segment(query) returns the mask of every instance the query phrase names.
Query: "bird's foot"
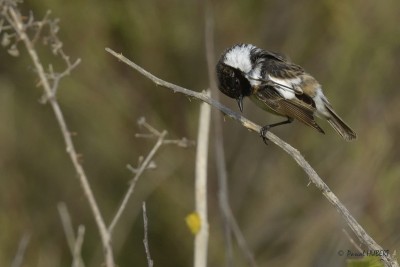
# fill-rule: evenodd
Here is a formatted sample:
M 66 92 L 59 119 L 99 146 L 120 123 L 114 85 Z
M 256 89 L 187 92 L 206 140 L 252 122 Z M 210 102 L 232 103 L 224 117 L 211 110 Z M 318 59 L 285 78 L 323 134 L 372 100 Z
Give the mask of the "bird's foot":
M 269 140 L 266 136 L 267 133 L 271 127 L 269 126 L 271 125 L 267 125 L 263 127 L 262 127 L 260 131 L 260 136 L 263 140 L 263 141 L 267 146 L 268 144 L 267 140 L 268 142 Z

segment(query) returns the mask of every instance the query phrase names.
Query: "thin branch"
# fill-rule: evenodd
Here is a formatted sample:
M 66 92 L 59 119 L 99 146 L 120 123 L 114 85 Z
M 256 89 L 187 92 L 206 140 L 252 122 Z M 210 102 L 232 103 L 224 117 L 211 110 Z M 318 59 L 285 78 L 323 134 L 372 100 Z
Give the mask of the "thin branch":
M 82 263 L 81 252 L 82 247 L 84 239 L 85 229 L 86 228 L 82 225 L 81 224 L 78 228 L 78 232 L 76 241 L 74 246 L 73 253 L 73 260 L 72 267 L 83 267 Z
M 161 134 L 161 132 L 154 128 L 154 127 L 147 123 L 144 117 L 142 117 L 137 121 L 139 122 L 137 122 L 139 126 L 144 127 L 151 133 L 155 136 L 159 137 Z
M 36 26 L 37 28 L 34 36 L 31 40 L 32 44 L 35 45 L 35 44 L 39 38 L 42 32 L 44 26 L 45 26 L 49 16 L 50 16 L 51 12 L 52 11 L 48 10 L 45 15 L 41 21 L 36 22 Z M 33 16 L 32 12 L 31 14 L 31 18 Z
M 352 245 L 353 243 L 353 245 L 361 254 L 363 251 L 359 245 L 357 244 L 356 243 L 352 237 L 350 235 L 345 229 L 342 229 L 342 230 L 346 236 L 349 240 Z
M 226 162 L 223 141 L 223 133 L 221 123 L 221 113 L 214 109 L 213 115 L 214 129 L 214 134 L 215 158 L 218 176 L 218 199 L 223 221 L 226 253 L 226 264 L 228 267 L 233 266 L 233 259 L 232 238 L 231 233 L 232 231 L 241 250 L 250 266 L 255 267 L 257 266 L 253 253 L 250 249 L 236 220 L 232 212 L 229 202 Z M 216 82 L 214 43 L 214 26 L 212 10 L 212 2 L 208 0 L 205 0 L 206 4 L 205 11 L 205 41 L 208 73 L 210 86 L 213 97 L 219 102 L 219 95 Z
M 59 213 L 65 236 L 66 236 L 68 246 L 70 250 L 70 252 L 73 258 L 73 263 L 77 260 L 75 256 L 75 246 L 77 243 L 74 232 L 71 220 L 71 218 L 66 205 L 64 202 L 61 202 L 57 205 Z M 79 257 L 79 266 L 83 267 L 85 266 L 83 261 L 81 257 Z
M 201 226 L 200 230 L 196 235 L 195 239 L 194 254 L 194 267 L 207 267 L 208 238 L 209 236 L 209 230 L 207 214 L 207 167 L 209 139 L 209 132 L 211 113 L 211 107 L 203 103 L 200 108 L 200 112 L 198 132 L 198 136 L 196 156 L 195 179 L 195 199 L 196 211 L 200 218 Z M 210 95 L 210 90 L 205 94 Z
M 144 231 L 144 237 L 143 241 L 145 249 L 146 257 L 147 257 L 148 267 L 153 267 L 153 261 L 151 258 L 149 246 L 148 237 L 148 220 L 146 212 L 146 204 L 147 203 L 143 202 L 142 207 L 143 213 Z
M 131 182 L 129 187 L 121 203 L 108 228 L 108 231 L 111 235 L 113 231 L 123 212 L 126 208 L 128 202 L 130 198 L 134 191 L 135 187 L 136 184 L 143 172 L 147 169 L 153 158 L 156 153 L 163 144 L 165 137 L 167 133 L 168 132 L 164 131 L 160 133 L 156 130 L 153 128 L 159 135 L 156 143 L 152 149 L 142 163 L 141 163 L 139 168 L 135 170 L 135 175 Z
M 71 218 L 68 211 L 66 204 L 63 202 L 61 202 L 57 205 L 60 217 L 63 228 L 71 254 L 73 254 L 75 239 L 74 231 L 72 225 Z
M 18 267 L 22 266 L 23 261 L 25 253 L 29 243 L 30 239 L 30 235 L 28 234 L 24 234 L 19 243 L 18 249 L 13 261 L 11 267 Z
M 226 266 L 229 267 L 233 266 L 232 232 L 230 218 L 234 218 L 228 214 L 230 210 L 229 201 L 226 164 L 223 137 L 223 133 L 221 123 L 221 113 L 217 110 L 213 110 L 212 114 L 213 122 L 213 129 L 215 157 L 218 179 L 218 201 L 222 219 L 223 229 L 224 229 L 225 255 Z M 205 28 L 205 42 L 207 65 L 209 84 L 211 91 L 211 95 L 219 102 L 219 94 L 216 83 L 215 64 L 214 33 L 214 25 L 212 3 L 210 0 L 205 0 L 205 10 L 204 14 Z
M 43 87 L 46 97 L 49 101 L 61 130 L 66 146 L 66 150 L 69 155 L 77 174 L 85 195 L 88 200 L 101 236 L 102 243 L 105 250 L 106 267 L 114 267 L 114 263 L 113 254 L 110 242 L 110 237 L 89 183 L 85 172 L 79 160 L 79 156 L 75 149 L 70 132 L 61 109 L 55 97 L 55 91 L 50 84 L 50 82 L 45 72 L 42 64 L 31 40 L 26 32 L 26 28 L 23 22 L 22 17 L 18 10 L 12 6 L 8 6 L 8 12 L 10 15 L 8 21 L 13 27 L 19 38 L 24 44 L 34 65 L 40 80 L 40 83 Z M 53 47 L 53 52 L 57 52 L 56 47 Z M 68 69 L 73 69 L 69 66 L 67 66 Z
M 285 151 L 288 155 L 292 157 L 297 164 L 301 167 L 308 176 L 310 180 L 322 193 L 331 204 L 335 207 L 342 217 L 352 230 L 360 241 L 362 243 L 372 250 L 383 250 L 381 246 L 373 240 L 357 221 L 353 217 L 345 206 L 344 206 L 311 166 L 305 159 L 298 150 L 282 140 L 271 132 L 267 132 L 265 137 Z M 117 53 L 109 48 L 106 48 L 107 51 L 118 59 L 131 67 L 147 78 L 154 82 L 157 85 L 171 90 L 200 100 L 207 103 L 223 112 L 229 117 L 237 121 L 246 128 L 259 134 L 262 127 L 258 125 L 235 112 L 210 97 L 205 93 L 199 93 L 182 87 L 165 81 L 155 76 L 142 68 L 122 55 Z M 395 259 L 390 255 L 382 255 L 381 258 L 385 266 L 399 267 L 399 265 Z
M 134 191 L 136 184 L 143 173 L 146 169 L 151 169 L 157 167 L 153 160 L 155 155 L 162 145 L 169 144 L 173 144 L 182 147 L 189 147 L 194 142 L 184 138 L 177 140 L 165 140 L 165 136 L 167 135 L 167 131 L 159 131 L 145 121 L 147 120 L 143 117 L 138 120 L 138 125 L 145 128 L 150 133 L 144 133 L 136 134 L 135 137 L 142 138 L 157 138 L 157 141 L 154 146 L 144 160 L 142 156 L 139 159 L 138 166 L 139 167 L 135 168 L 130 165 L 126 166 L 131 172 L 135 174 L 125 195 L 121 203 L 108 228 L 109 233 L 112 234 L 112 233 L 122 214 L 126 208 L 128 202 Z
M 190 147 L 195 145 L 195 141 L 189 140 L 188 139 L 184 137 L 184 138 L 173 140 L 164 140 L 163 144 L 166 145 L 172 144 L 173 145 L 178 145 L 176 146 L 181 147 L 185 148 Z
M 239 246 L 246 259 L 250 266 L 254 267 L 258 266 L 255 260 L 253 252 L 250 250 L 241 230 L 233 214 L 229 205 L 223 208 L 225 213 L 226 213 L 227 219 L 236 239 Z
M 49 78 L 53 80 L 51 91 L 52 91 L 53 95 L 56 95 L 57 91 L 59 87 L 59 83 L 61 79 L 70 74 L 71 71 L 80 64 L 81 60 L 81 59 L 78 58 L 75 62 L 71 64 L 69 62 L 68 66 L 63 72 L 59 73 L 54 73 L 52 72 L 53 75 L 50 77 Z

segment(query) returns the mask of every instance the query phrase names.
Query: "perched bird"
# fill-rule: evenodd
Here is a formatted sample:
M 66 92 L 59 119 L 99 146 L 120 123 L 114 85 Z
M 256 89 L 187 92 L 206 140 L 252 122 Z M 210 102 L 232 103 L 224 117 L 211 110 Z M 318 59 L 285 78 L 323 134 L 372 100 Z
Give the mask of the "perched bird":
M 216 67 L 219 90 L 226 95 L 237 100 L 241 113 L 243 110 L 243 98 L 248 97 L 260 107 L 265 110 L 287 118 L 287 120 L 280 122 L 264 126 L 260 133 L 266 142 L 265 133 L 271 128 L 280 125 L 290 123 L 296 119 L 307 125 L 312 127 L 322 133 L 324 133 L 323 129 L 315 122 L 314 115 L 325 118 L 339 135 L 347 141 L 356 140 L 356 134 L 337 114 L 332 107 L 322 90 L 321 86 L 316 79 L 309 74 L 301 67 L 293 63 L 283 55 L 279 53 L 271 52 L 258 48 L 250 44 L 237 44 L 224 51 L 219 60 Z

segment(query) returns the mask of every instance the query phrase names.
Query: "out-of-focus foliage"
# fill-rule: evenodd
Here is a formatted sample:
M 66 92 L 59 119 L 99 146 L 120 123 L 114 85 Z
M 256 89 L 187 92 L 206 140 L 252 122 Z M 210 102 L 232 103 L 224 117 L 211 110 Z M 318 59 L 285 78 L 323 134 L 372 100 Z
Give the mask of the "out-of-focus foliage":
M 371 256 L 367 256 L 360 259 L 354 259 L 348 260 L 347 265 L 347 267 L 384 267 L 384 264 L 380 261 L 379 257 Z
M 395 0 L 379 1 L 370 0 L 342 1 L 330 0 L 225 1 L 214 2 L 216 54 L 235 43 L 248 42 L 266 49 L 284 52 L 319 80 L 336 110 L 358 133 L 358 141 L 351 143 L 343 142 L 326 123 L 321 123 L 328 134 L 322 135 L 298 123 L 277 128 L 273 131 L 299 149 L 375 240 L 391 252 L 400 248 L 400 218 L 399 205 L 400 175 L 400 114 L 397 109 L 400 103 L 400 37 L 399 18 L 400 2 Z M 72 1 L 34 0 L 20 5 L 24 12 L 31 10 L 40 18 L 50 8 L 53 16 L 60 17 L 61 33 L 65 51 L 73 58 L 82 58 L 82 63 L 71 75 L 62 81 L 58 97 L 71 128 L 77 135 L 74 140 L 83 156 L 84 165 L 104 216 L 109 220 L 120 202 L 131 176 L 125 165 L 136 163 L 139 156 L 146 154 L 152 145 L 152 141 L 134 139 L 134 134 L 139 131 L 134 121 L 143 116 L 158 129 L 167 129 L 171 138 L 184 136 L 195 140 L 198 115 L 198 103 L 154 85 L 105 52 L 104 47 L 111 47 L 162 78 L 192 89 L 203 90 L 208 84 L 203 33 L 203 4 L 198 1 L 128 1 Z M 26 51 L 20 49 L 20 57 L 12 57 L 2 48 L 0 57 L 0 266 L 9 266 L 15 254 L 20 239 L 27 232 L 31 237 L 23 266 L 69 266 L 71 259 L 57 211 L 57 202 L 66 201 L 75 227 L 83 223 L 87 230 L 82 252 L 87 266 L 99 266 L 102 261 L 100 240 L 88 205 L 65 150 L 65 146 L 50 107 L 37 103 L 42 93 Z M 266 146 L 258 136 L 227 119 L 223 124 L 229 180 L 229 192 L 232 209 L 260 266 L 345 266 L 346 257 L 337 255 L 339 250 L 355 250 L 341 230 L 346 227 L 339 215 L 318 190 L 308 184 L 306 176 L 293 160 L 274 145 Z M 170 146 L 162 149 L 156 158 L 158 168 L 147 172 L 138 183 L 128 210 L 117 227 L 113 241 L 118 266 L 144 266 L 146 260 L 142 242 L 143 228 L 140 212 L 141 200 L 147 200 L 149 227 L 149 245 L 156 266 L 188 266 L 192 264 L 192 235 L 185 225 L 185 216 L 193 210 L 194 148 L 185 150 Z M 209 254 L 210 267 L 224 265 L 223 232 L 217 202 L 217 178 L 213 161 L 213 149 L 210 149 L 209 192 L 210 245 Z M 261 124 L 280 120 L 267 114 L 245 101 L 245 115 Z M 245 264 L 244 258 L 235 245 L 235 261 L 237 266 Z M 235 102 L 222 96 L 223 102 L 237 110 Z M 43 53 L 45 61 L 57 65 L 49 54 Z

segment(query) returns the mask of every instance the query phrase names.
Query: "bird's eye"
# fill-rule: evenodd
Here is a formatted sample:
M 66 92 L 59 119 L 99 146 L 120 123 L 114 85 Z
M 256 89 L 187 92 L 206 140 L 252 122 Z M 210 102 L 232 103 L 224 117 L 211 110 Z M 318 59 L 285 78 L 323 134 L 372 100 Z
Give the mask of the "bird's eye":
M 240 82 L 239 79 L 236 78 L 235 80 L 235 84 L 236 86 L 240 86 Z

